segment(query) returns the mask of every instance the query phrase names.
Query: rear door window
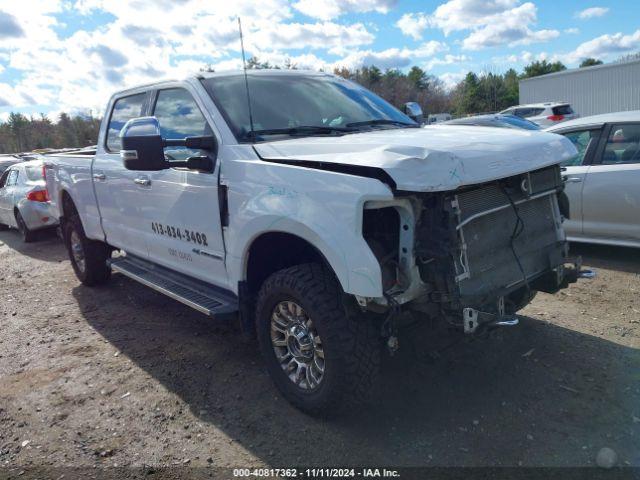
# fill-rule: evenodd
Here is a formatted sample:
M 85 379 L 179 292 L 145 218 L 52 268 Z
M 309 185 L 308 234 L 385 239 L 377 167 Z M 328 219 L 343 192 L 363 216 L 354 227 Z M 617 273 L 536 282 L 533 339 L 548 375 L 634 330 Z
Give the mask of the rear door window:
M 118 152 L 121 148 L 121 143 L 119 135 L 122 128 L 128 120 L 142 116 L 143 107 L 145 102 L 146 93 L 142 93 L 118 99 L 114 104 L 108 127 L 106 147 L 109 152 Z
M 19 174 L 18 170 L 13 169 L 15 170 L 10 170 L 7 180 L 6 186 L 11 186 L 16 185 Z
M 562 134 L 571 141 L 578 151 L 578 155 L 568 160 L 563 161 L 561 166 L 578 166 L 583 164 L 589 148 L 597 142 L 600 130 L 596 129 L 589 130 L 579 130 Z
M 7 169 L 0 177 L 0 188 L 3 188 L 6 184 L 8 177 L 8 176 L 10 172 Z
M 627 164 L 640 163 L 640 124 L 618 124 L 611 127 L 602 158 L 602 164 Z

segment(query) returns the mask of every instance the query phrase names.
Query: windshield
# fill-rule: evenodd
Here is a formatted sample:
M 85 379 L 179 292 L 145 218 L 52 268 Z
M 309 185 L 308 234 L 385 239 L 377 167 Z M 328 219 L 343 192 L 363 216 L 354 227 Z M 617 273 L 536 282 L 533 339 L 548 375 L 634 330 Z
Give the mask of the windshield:
M 303 75 L 261 74 L 248 76 L 255 141 L 272 140 L 274 135 L 292 136 L 297 135 L 341 135 L 351 132 L 382 128 L 417 127 L 416 123 L 387 102 L 359 85 L 340 78 L 327 75 Z M 210 78 L 203 81 L 207 89 L 237 138 L 241 142 L 251 142 L 252 138 L 244 76 L 240 74 Z

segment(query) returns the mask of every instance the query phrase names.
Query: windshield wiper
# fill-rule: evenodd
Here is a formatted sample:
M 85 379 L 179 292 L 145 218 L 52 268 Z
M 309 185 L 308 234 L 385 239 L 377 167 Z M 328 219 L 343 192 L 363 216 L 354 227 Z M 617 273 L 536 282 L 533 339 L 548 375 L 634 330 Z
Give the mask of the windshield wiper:
M 380 125 L 391 125 L 405 127 L 419 127 L 418 123 L 410 123 L 388 119 L 374 119 L 370 120 L 348 123 L 347 122 L 346 127 L 373 126 Z
M 297 126 L 295 127 L 255 130 L 251 132 L 247 132 L 248 137 L 254 136 L 273 135 L 302 135 L 325 134 L 331 134 L 353 132 L 353 128 L 322 126 Z

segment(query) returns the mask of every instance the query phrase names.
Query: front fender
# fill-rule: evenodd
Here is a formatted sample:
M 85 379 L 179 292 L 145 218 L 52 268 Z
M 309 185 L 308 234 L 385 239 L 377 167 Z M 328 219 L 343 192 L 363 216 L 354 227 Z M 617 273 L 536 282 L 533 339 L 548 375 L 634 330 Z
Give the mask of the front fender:
M 394 196 L 388 187 L 377 180 L 340 173 L 316 170 L 296 166 L 275 164 L 258 161 L 229 161 L 224 165 L 223 182 L 228 186 L 230 224 L 225 235 L 227 251 L 226 259 L 231 285 L 246 279 L 248 254 L 252 243 L 261 234 L 271 232 L 283 232 L 298 236 L 317 248 L 330 265 L 345 292 L 365 297 L 381 297 L 383 293 L 380 265 L 362 235 L 362 215 L 365 202 L 373 200 L 388 200 Z

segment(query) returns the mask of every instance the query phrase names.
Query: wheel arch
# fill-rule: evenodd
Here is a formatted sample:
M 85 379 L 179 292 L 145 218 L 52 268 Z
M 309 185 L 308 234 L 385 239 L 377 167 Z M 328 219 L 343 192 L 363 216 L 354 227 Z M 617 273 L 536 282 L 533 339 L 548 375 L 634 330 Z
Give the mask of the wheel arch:
M 266 279 L 272 274 L 279 270 L 303 263 L 319 263 L 326 267 L 337 278 L 336 273 L 323 253 L 309 241 L 295 234 L 281 231 L 270 231 L 262 233 L 252 240 L 245 255 L 243 269 L 243 277 L 250 292 L 256 294 Z M 286 255 L 273 255 L 274 250 L 281 252 L 286 252 Z

